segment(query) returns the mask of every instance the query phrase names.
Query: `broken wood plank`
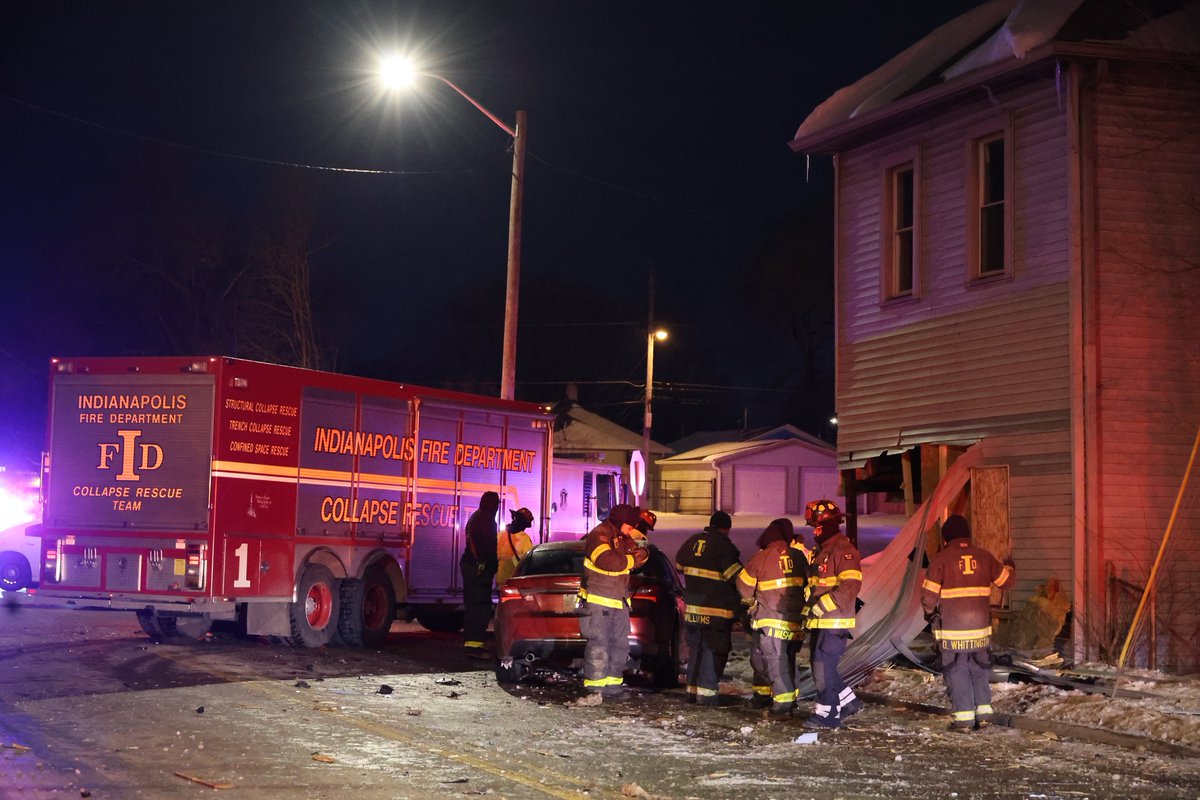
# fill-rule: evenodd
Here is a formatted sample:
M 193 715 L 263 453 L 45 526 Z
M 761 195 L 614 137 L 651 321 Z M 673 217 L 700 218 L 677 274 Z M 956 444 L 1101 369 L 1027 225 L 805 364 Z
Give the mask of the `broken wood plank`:
M 182 779 L 214 789 L 230 789 L 235 788 L 235 784 L 228 782 L 216 781 L 212 781 L 196 776 L 190 774 L 176 771 L 174 775 Z

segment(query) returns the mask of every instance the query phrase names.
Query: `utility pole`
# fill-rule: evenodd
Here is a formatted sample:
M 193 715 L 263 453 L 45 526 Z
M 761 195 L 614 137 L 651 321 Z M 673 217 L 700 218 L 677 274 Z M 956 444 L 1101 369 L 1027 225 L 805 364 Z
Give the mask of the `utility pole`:
M 525 111 L 516 111 L 516 122 L 513 134 L 513 160 L 510 210 L 505 311 L 503 341 L 501 387 L 501 399 L 514 400 L 518 320 L 521 237 L 523 210 L 524 167 L 525 160 L 527 123 Z

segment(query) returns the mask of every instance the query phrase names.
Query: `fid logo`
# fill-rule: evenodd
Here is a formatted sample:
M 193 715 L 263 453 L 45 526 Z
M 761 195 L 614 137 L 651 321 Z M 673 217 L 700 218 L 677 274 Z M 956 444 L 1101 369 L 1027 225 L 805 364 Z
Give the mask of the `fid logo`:
M 157 444 L 137 444 L 137 439 L 141 434 L 142 430 L 118 430 L 119 442 L 99 442 L 100 454 L 97 470 L 112 470 L 119 457 L 120 472 L 114 477 L 118 481 L 138 481 L 142 478 L 137 472 L 156 470 L 161 467 L 163 460 L 163 449 Z

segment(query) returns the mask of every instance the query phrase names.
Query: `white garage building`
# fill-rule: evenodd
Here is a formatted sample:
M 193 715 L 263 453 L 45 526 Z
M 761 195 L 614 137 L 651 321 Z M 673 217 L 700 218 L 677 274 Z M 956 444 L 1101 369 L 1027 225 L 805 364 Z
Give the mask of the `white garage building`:
M 838 477 L 835 448 L 817 440 L 774 439 L 716 443 L 697 448 L 656 462 L 662 476 L 663 510 L 702 514 L 710 513 L 719 508 L 731 513 L 793 515 L 802 514 L 806 503 L 814 499 L 838 497 Z

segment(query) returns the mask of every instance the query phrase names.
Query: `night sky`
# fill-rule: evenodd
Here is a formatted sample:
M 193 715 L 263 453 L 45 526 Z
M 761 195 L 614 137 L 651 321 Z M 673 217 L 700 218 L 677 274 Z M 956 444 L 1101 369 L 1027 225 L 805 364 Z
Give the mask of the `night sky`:
M 697 430 L 794 423 L 817 434 L 832 409 L 832 164 L 794 154 L 786 144 L 813 106 L 976 2 L 589 2 L 516 0 L 484 2 L 169 2 L 6 2 L 0 12 L 0 269 L 0 465 L 28 469 L 43 446 L 48 359 L 55 356 L 148 354 L 253 355 L 266 338 L 247 298 L 262 288 L 264 253 L 308 253 L 316 331 L 325 368 L 363 375 L 497 395 L 500 369 L 511 152 L 507 134 L 440 82 L 427 79 L 405 94 L 383 94 L 373 73 L 380 53 L 405 53 L 456 84 L 510 125 L 521 108 L 529 118 L 516 396 L 555 403 L 574 381 L 582 405 L 639 430 L 650 275 L 655 275 L 655 317 L 672 335 L 655 350 L 655 440 L 667 442 Z

